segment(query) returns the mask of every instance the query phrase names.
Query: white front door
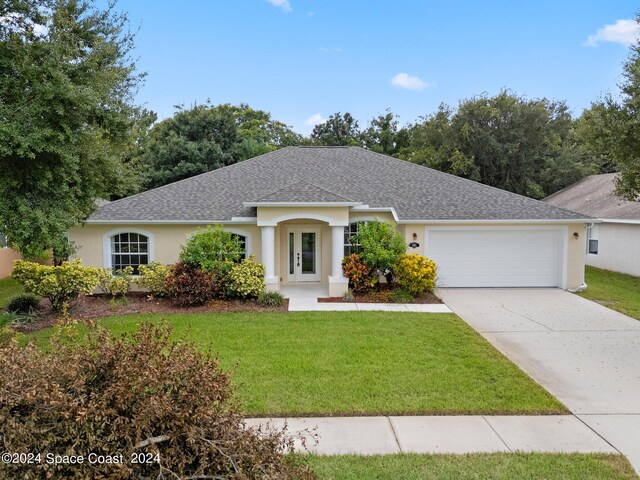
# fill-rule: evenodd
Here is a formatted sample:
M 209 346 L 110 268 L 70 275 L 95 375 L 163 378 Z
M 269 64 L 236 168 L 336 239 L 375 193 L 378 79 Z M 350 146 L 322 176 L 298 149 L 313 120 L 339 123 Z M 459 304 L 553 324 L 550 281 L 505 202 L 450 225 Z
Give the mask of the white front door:
M 320 271 L 320 228 L 316 227 L 308 227 L 299 226 L 287 228 L 287 253 L 288 263 L 287 270 L 289 283 L 296 282 L 312 281 L 317 282 L 321 280 Z

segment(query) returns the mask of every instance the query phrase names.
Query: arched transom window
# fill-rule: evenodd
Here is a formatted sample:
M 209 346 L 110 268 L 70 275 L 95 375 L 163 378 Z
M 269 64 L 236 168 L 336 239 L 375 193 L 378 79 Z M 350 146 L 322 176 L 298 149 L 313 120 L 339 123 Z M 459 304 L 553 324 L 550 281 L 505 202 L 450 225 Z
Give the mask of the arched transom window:
M 113 275 L 119 270 L 127 266 L 132 266 L 135 274 L 139 274 L 138 269 L 140 265 L 145 265 L 149 263 L 149 241 L 148 237 L 142 234 L 129 232 L 116 234 L 110 237 L 111 264 Z

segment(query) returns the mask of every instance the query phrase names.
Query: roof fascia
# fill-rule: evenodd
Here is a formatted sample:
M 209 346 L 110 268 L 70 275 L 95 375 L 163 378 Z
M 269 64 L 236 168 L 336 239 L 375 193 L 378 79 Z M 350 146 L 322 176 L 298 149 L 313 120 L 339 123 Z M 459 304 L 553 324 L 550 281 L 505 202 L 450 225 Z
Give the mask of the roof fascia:
M 362 205 L 362 202 L 243 202 L 243 207 L 339 207 L 354 207 Z
M 517 224 L 558 224 L 581 223 L 600 223 L 600 220 L 587 218 L 585 219 L 479 219 L 458 219 L 436 220 L 423 219 L 409 220 L 401 220 L 397 222 L 400 224 L 435 224 L 492 224 L 498 223 Z

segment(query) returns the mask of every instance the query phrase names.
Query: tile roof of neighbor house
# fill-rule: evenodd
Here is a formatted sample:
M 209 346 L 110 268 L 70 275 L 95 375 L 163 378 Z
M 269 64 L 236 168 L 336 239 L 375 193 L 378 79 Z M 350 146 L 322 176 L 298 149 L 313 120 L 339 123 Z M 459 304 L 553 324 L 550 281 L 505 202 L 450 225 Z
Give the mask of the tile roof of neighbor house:
M 556 206 L 569 209 L 591 217 L 609 219 L 640 220 L 640 202 L 633 202 L 622 200 L 614 194 L 616 172 L 607 174 L 592 175 L 546 198 L 545 201 Z
M 549 204 L 401 160 L 356 147 L 288 147 L 216 170 L 103 205 L 90 217 L 89 221 L 130 222 L 227 221 L 234 217 L 256 217 L 256 208 L 243 206 L 243 202 L 272 201 L 349 201 L 360 202 L 372 208 L 393 207 L 400 220 L 566 220 L 585 218 L 584 216 Z

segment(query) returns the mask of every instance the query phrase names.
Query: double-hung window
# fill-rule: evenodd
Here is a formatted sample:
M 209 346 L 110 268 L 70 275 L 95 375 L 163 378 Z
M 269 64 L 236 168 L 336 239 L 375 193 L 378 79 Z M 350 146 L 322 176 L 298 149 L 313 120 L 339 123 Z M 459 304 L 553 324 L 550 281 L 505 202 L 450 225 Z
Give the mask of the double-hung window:
M 598 225 L 593 225 L 587 228 L 587 254 L 598 255 L 598 239 L 599 229 Z

